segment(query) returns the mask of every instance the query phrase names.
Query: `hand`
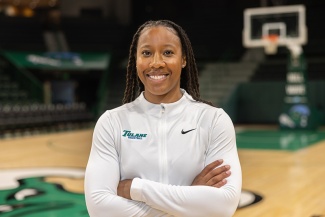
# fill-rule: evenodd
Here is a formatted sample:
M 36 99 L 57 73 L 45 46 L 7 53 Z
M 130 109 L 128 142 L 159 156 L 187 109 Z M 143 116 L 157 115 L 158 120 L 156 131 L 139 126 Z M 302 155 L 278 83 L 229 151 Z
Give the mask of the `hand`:
M 119 182 L 117 190 L 117 195 L 127 199 L 130 199 L 131 200 L 130 192 L 132 181 L 131 179 L 125 179 L 127 180 L 123 180 Z
M 219 167 L 223 162 L 223 160 L 218 160 L 211 163 L 204 168 L 201 173 L 196 176 L 192 183 L 192 187 L 194 185 L 203 185 L 215 187 L 219 188 L 223 186 L 228 182 L 225 178 L 229 177 L 231 173 L 229 169 L 230 169 L 230 165 L 226 165 Z

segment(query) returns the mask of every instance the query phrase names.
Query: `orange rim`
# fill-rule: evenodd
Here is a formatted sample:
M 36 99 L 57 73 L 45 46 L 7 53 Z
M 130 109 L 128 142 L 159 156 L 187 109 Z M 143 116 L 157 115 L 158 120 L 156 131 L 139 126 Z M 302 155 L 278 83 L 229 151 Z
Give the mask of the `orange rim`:
M 271 42 L 275 42 L 274 43 L 278 41 L 279 36 L 275 34 L 269 34 L 271 35 L 267 35 L 262 38 L 265 40 L 267 40 Z

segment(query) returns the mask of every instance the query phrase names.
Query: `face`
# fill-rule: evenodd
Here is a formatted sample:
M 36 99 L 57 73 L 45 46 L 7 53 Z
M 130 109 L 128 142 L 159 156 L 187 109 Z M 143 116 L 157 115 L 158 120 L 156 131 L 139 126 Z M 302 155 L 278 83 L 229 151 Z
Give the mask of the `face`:
M 182 49 L 180 40 L 174 31 L 169 28 L 161 26 L 156 27 L 152 27 L 144 29 L 141 34 L 138 41 L 136 57 L 136 63 L 138 76 L 143 84 L 145 89 L 144 96 L 149 102 L 156 103 L 169 103 L 174 102 L 180 99 L 182 95 L 180 89 L 180 79 L 182 68 L 186 66 L 186 61 L 182 54 Z

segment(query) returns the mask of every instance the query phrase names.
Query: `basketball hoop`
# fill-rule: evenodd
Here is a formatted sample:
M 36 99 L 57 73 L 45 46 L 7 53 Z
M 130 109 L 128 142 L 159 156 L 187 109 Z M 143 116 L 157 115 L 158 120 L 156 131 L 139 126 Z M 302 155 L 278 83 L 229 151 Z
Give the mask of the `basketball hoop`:
M 277 53 L 278 43 L 279 36 L 275 34 L 269 34 L 271 35 L 267 35 L 263 37 L 263 41 L 265 42 L 264 49 L 265 47 L 265 53 L 268 54 L 275 54 Z

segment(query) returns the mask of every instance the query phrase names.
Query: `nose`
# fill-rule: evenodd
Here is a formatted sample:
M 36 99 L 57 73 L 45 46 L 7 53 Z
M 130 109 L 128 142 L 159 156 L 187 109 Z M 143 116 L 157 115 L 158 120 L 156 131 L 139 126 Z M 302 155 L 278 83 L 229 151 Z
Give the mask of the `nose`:
M 160 54 L 156 53 L 157 54 L 153 55 L 152 59 L 149 65 L 152 68 L 159 68 L 165 66 L 165 61 L 164 63 L 163 59 Z

